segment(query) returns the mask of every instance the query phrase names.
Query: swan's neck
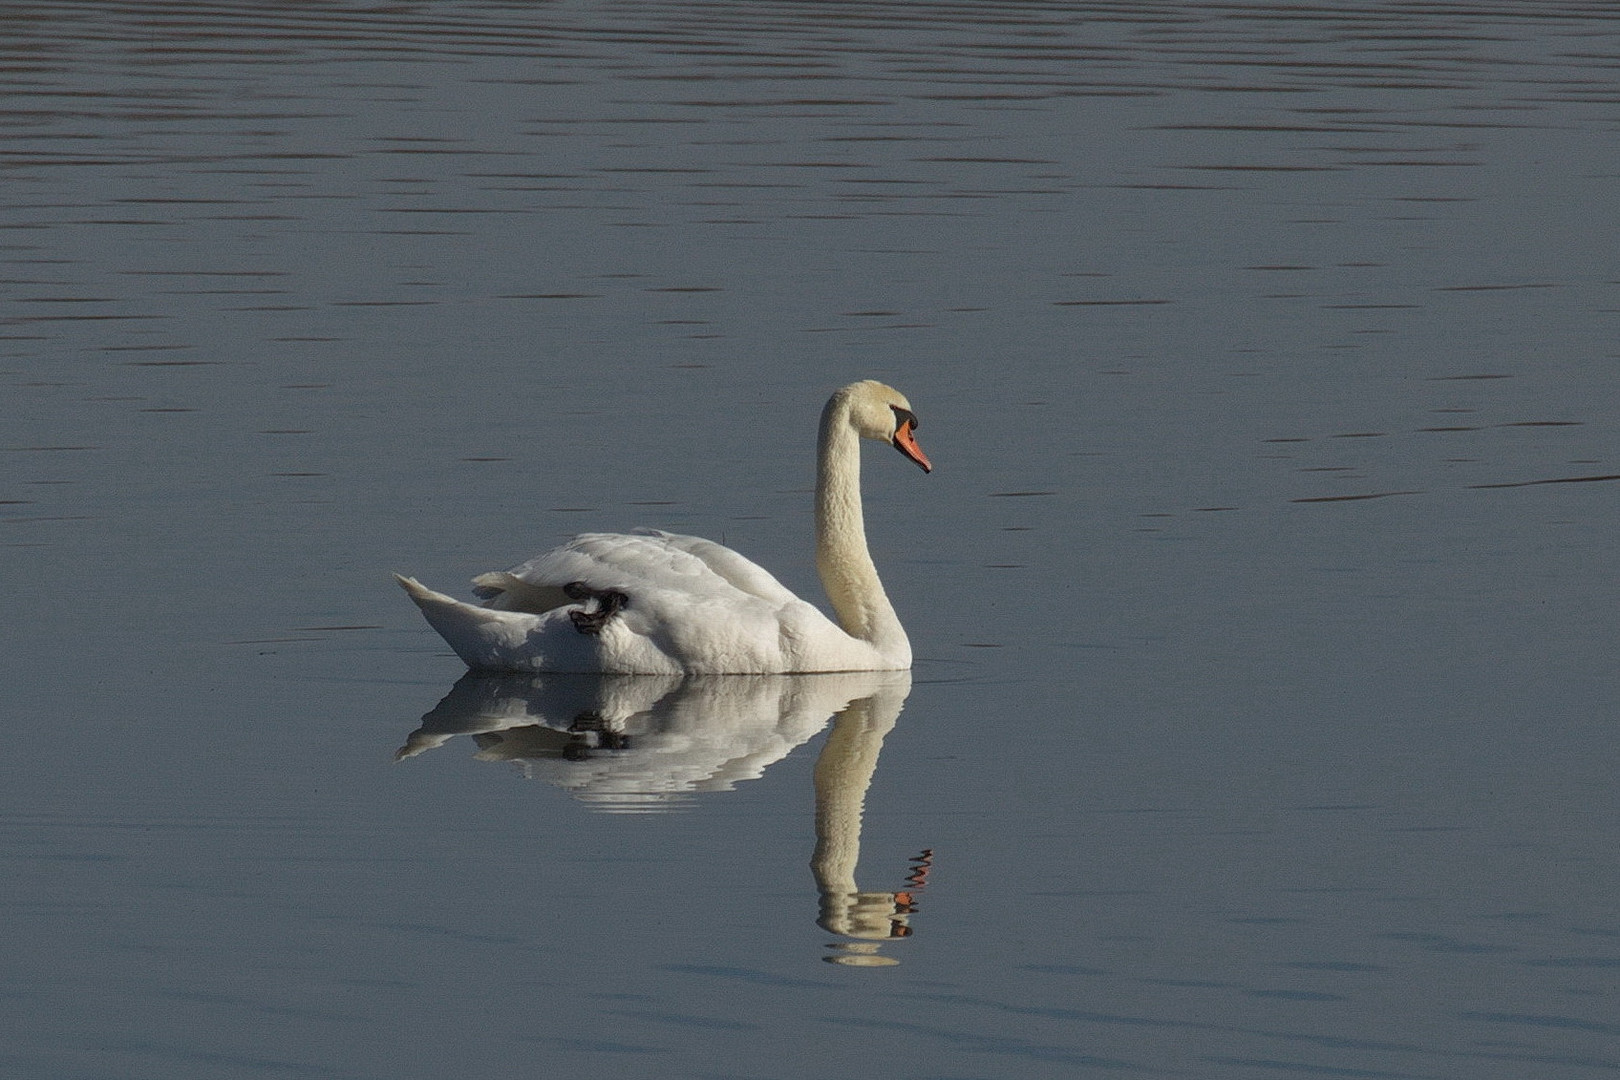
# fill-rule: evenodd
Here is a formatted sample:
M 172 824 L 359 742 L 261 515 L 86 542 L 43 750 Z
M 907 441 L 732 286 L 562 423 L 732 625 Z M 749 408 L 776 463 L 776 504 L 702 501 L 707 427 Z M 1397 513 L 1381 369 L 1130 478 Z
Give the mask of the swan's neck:
M 820 430 L 816 500 L 817 568 L 829 600 L 842 628 L 852 636 L 868 643 L 899 668 L 910 667 L 910 644 L 880 581 L 866 544 L 860 485 L 860 439 L 850 421 L 848 401 L 840 395 L 831 399 L 823 413 Z

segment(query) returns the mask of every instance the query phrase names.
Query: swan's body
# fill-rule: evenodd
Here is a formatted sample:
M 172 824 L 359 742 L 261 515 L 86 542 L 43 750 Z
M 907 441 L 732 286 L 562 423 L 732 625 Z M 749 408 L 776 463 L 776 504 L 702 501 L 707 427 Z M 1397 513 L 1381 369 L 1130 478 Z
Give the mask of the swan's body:
M 880 383 L 864 380 L 834 393 L 822 414 L 816 494 L 817 567 L 838 622 L 784 588 L 770 573 L 736 552 L 706 539 L 647 530 L 624 534 L 586 533 L 509 571 L 482 575 L 474 580 L 482 605 L 460 602 L 403 577 L 398 579 L 429 621 L 472 669 L 491 671 L 718 674 L 907 670 L 911 665 L 910 643 L 883 589 L 866 546 L 859 482 L 860 438 L 888 441 L 927 471 L 932 467 L 912 436 L 917 420 L 904 396 Z

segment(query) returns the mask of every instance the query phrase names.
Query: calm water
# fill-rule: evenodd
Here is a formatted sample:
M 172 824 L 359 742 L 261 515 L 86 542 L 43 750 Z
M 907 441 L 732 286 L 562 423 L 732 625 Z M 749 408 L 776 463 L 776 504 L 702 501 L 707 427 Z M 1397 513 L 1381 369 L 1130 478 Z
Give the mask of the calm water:
M 317 5 L 11 3 L 1 21 L 0 565 L 5 729 L 0 1073 L 24 1078 L 851 1077 L 1583 1078 L 1620 1072 L 1620 753 L 1616 753 L 1620 398 L 1620 19 L 1607 4 L 643 3 Z M 658 525 L 726 540 L 818 598 L 808 550 L 813 421 L 828 390 L 862 375 L 898 384 L 918 408 L 932 476 L 877 448 L 866 458 L 869 533 L 920 659 L 912 676 L 668 681 L 468 679 L 386 575 L 405 570 L 451 592 L 578 529 Z

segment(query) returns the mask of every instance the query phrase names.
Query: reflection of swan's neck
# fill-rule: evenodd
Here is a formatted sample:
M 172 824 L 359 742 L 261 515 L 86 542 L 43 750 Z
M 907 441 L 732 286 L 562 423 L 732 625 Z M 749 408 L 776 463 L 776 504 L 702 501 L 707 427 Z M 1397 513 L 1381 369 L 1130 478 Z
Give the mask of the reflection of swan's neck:
M 814 770 L 816 845 L 811 862 L 821 900 L 820 926 L 832 932 L 859 938 L 888 938 L 903 930 L 903 921 L 897 921 L 897 898 L 893 892 L 860 893 L 856 881 L 864 798 L 873 777 L 885 735 L 894 727 L 910 683 L 854 703 L 837 716 Z
M 868 642 L 898 667 L 909 667 L 911 658 L 909 642 L 882 585 L 870 555 L 865 534 L 860 485 L 860 438 L 850 421 L 850 402 L 844 394 L 837 394 L 829 401 L 822 414 L 818 452 L 816 503 L 817 568 L 829 600 L 841 626 L 849 635 Z

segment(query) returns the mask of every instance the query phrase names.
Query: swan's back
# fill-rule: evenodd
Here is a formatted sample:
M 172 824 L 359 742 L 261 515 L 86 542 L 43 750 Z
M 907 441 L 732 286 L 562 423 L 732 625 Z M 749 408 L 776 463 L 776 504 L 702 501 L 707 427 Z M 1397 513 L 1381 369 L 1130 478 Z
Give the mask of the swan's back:
M 712 600 L 740 602 L 749 597 L 777 607 L 796 601 L 797 597 L 759 565 L 725 546 L 702 538 L 640 528 L 630 533 L 586 533 L 507 571 L 513 577 L 532 586 L 557 588 L 577 581 L 598 590 L 620 590 L 634 598 L 661 594 L 695 601 Z

